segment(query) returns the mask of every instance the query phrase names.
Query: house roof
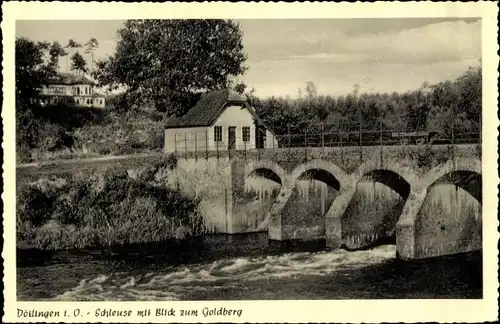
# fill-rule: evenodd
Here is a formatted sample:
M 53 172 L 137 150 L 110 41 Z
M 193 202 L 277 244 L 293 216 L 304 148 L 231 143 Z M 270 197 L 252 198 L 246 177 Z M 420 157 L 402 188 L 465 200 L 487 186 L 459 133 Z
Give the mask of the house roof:
M 234 91 L 229 89 L 223 89 L 221 90 L 216 90 L 208 93 L 203 96 L 194 107 L 189 110 L 186 114 L 179 118 L 174 118 L 167 121 L 166 128 L 197 127 L 211 126 L 217 119 L 227 105 L 234 104 L 243 106 L 246 102 L 246 98 Z M 253 110 L 249 109 L 253 115 Z
M 82 84 L 87 85 L 94 85 L 94 82 L 85 76 L 79 76 L 69 73 L 59 73 L 56 75 L 48 78 L 47 80 L 47 84 L 62 85 L 78 85 Z

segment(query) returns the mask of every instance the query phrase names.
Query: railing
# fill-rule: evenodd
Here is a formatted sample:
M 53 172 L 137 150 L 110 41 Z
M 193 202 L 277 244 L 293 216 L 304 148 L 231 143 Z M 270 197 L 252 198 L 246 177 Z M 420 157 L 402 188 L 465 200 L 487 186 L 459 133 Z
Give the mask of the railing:
M 407 127 L 385 127 L 387 126 L 380 120 L 364 127 L 354 123 L 321 123 L 310 125 L 301 129 L 289 127 L 280 127 L 287 130 L 279 134 L 275 134 L 260 128 L 253 128 L 249 136 L 243 136 L 242 127 L 237 127 L 235 133 L 229 134 L 228 128 L 223 128 L 222 135 L 208 130 L 198 131 L 194 130 L 188 131 L 181 129 L 165 138 L 166 144 L 170 152 L 178 153 L 189 152 L 196 158 L 203 156 L 207 157 L 214 154 L 218 157 L 224 152 L 230 154 L 235 151 L 241 151 L 245 158 L 251 152 L 260 158 L 264 151 L 284 151 L 290 155 L 302 150 L 306 159 L 309 151 L 313 150 L 323 152 L 331 148 L 338 148 L 341 152 L 345 148 L 359 147 L 360 159 L 363 159 L 363 147 L 370 146 L 379 146 L 381 151 L 385 146 L 432 145 L 450 145 L 452 158 L 454 158 L 454 146 L 460 144 L 479 144 L 481 140 L 480 127 L 469 127 L 458 132 L 455 131 L 453 122 L 442 126 L 441 129 L 435 131 L 422 129 L 411 130 Z

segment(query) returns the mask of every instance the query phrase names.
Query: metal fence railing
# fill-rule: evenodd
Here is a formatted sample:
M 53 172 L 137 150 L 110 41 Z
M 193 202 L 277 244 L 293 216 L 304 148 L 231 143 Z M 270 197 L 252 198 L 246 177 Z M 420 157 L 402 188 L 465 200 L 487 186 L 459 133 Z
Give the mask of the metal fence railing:
M 389 127 L 380 120 L 364 127 L 358 124 L 356 129 L 352 123 L 321 123 L 308 125 L 300 129 L 291 126 L 281 127 L 281 131 L 277 133 L 272 132 L 268 129 L 257 127 L 244 127 L 240 126 L 203 129 L 173 129 L 167 130 L 165 141 L 165 151 L 173 153 L 189 152 L 197 158 L 203 155 L 207 156 L 214 153 L 218 156 L 224 152 L 242 151 L 245 156 L 249 152 L 254 152 L 259 155 L 264 151 L 284 151 L 290 154 L 302 151 L 307 155 L 308 150 L 317 150 L 324 151 L 331 148 L 336 148 L 340 149 L 358 147 L 362 156 L 362 147 L 371 146 L 383 146 L 432 145 L 451 145 L 453 154 L 453 146 L 460 144 L 479 144 L 481 140 L 481 132 L 480 127 L 462 127 L 457 130 L 452 122 L 437 129 L 410 128 L 406 125 L 402 127 Z

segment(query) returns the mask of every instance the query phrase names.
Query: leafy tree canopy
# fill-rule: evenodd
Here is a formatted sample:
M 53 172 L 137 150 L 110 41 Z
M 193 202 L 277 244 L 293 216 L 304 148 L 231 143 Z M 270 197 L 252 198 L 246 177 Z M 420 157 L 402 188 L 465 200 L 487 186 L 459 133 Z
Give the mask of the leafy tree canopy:
M 451 136 L 452 116 L 454 117 L 454 130 L 456 134 L 478 133 L 481 126 L 482 92 L 482 74 L 481 67 L 475 67 L 469 69 L 457 79 L 452 81 L 446 81 L 431 85 L 425 81 L 420 89 L 403 93 L 359 93 L 359 86 L 355 84 L 351 94 L 335 97 L 318 95 L 313 82 L 306 82 L 304 89 L 299 89 L 299 98 L 294 99 L 274 97 L 262 100 L 253 97 L 253 102 L 257 113 L 265 123 L 271 127 L 277 134 L 286 135 L 289 128 L 292 133 L 303 134 L 305 130 L 318 133 L 321 129 L 321 124 L 325 123 L 331 132 L 344 131 L 357 131 L 361 128 L 366 131 L 374 131 L 380 129 L 406 131 L 420 131 L 425 130 L 438 131 L 447 136 Z
M 118 33 L 119 39 L 115 55 L 97 63 L 97 70 L 94 75 L 100 84 L 114 87 L 125 86 L 135 104 L 152 100 L 158 109 L 164 110 L 169 116 L 180 115 L 190 108 L 192 95 L 198 92 L 223 88 L 231 85 L 231 77 L 244 73 L 246 69 L 243 65 L 246 59 L 242 43 L 242 33 L 238 24 L 229 20 L 129 20 Z
M 26 104 L 37 98 L 39 90 L 42 86 L 49 75 L 55 73 L 54 66 L 53 64 L 46 64 L 44 60 L 46 51 L 50 49 L 51 63 L 53 59 L 53 53 L 52 49 L 57 47 L 56 42 L 51 47 L 49 43 L 45 42 L 34 42 L 26 38 L 17 38 L 15 45 L 15 59 L 16 81 L 16 101 L 25 103 Z
M 71 38 L 68 42 L 68 45 L 67 43 L 66 48 L 79 48 L 83 46 L 72 39 Z
M 86 46 L 86 50 L 90 52 L 96 49 L 99 45 L 97 39 L 92 37 L 85 45 Z
M 71 55 L 71 65 L 70 69 L 73 70 L 75 70 L 79 73 L 88 71 L 86 62 L 84 58 L 80 53 L 76 52 L 72 57 Z
M 60 57 L 68 55 L 68 54 L 64 49 L 58 42 L 54 42 L 50 47 L 49 51 L 50 61 L 50 68 L 56 71 L 59 67 L 59 59 Z

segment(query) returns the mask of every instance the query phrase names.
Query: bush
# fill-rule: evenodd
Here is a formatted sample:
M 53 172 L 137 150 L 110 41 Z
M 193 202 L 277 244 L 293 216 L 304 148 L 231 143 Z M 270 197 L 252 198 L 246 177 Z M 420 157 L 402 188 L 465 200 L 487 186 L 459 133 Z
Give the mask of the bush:
M 197 211 L 199 200 L 189 198 L 178 190 L 160 186 L 150 181 L 131 179 L 125 171 L 115 172 L 105 173 L 103 178 L 87 177 L 76 175 L 69 177 L 67 181 L 47 181 L 19 188 L 17 233 L 18 245 L 22 247 L 35 247 L 45 249 L 78 248 L 104 246 L 120 244 L 156 241 L 171 239 L 180 239 L 205 230 L 201 216 Z M 158 162 L 160 166 L 168 165 L 168 160 Z
M 101 147 L 99 148 L 98 149 L 98 153 L 101 155 L 108 155 L 112 152 L 110 147 Z
M 167 164 L 165 164 L 168 168 L 168 169 L 172 170 L 177 167 L 178 161 L 178 157 L 174 154 L 169 154 L 165 162 Z
M 27 187 L 19 193 L 19 197 L 18 201 L 20 214 L 20 219 L 23 221 L 27 221 L 36 226 L 40 226 L 46 223 L 50 218 L 54 208 L 54 204 L 55 198 L 51 195 L 44 192 L 38 188 L 34 187 Z
M 160 134 L 157 134 L 152 138 L 150 147 L 152 150 L 160 152 L 163 151 L 164 147 L 164 141 L 165 137 L 163 133 L 158 133 Z

